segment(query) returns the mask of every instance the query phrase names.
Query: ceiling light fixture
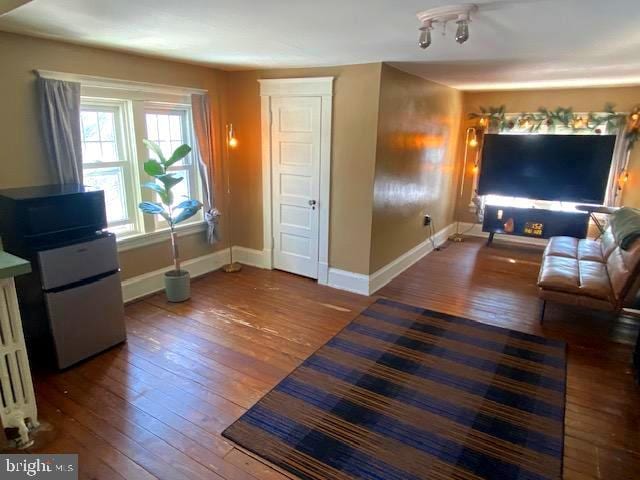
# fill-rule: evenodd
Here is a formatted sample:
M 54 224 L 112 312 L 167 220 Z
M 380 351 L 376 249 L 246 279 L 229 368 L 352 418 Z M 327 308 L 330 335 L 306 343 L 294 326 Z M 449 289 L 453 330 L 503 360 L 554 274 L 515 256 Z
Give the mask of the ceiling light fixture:
M 474 4 L 457 5 L 438 7 L 417 13 L 417 16 L 422 25 L 419 29 L 420 35 L 418 44 L 420 48 L 425 49 L 431 45 L 431 31 L 437 23 L 443 26 L 443 35 L 446 28 L 446 24 L 451 21 L 456 21 L 457 27 L 455 39 L 460 44 L 465 43 L 469 38 L 469 24 L 471 21 L 471 13 L 478 12 L 478 5 Z

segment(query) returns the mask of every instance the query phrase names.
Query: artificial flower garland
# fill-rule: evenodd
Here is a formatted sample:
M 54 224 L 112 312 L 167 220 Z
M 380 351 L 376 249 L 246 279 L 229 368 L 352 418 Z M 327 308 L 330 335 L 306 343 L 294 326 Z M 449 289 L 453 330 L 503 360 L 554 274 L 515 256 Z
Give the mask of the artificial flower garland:
M 607 103 L 602 112 L 590 112 L 586 114 L 575 114 L 572 108 L 559 107 L 552 111 L 541 106 L 536 113 L 524 113 L 516 115 L 507 115 L 505 106 L 495 107 L 480 107 L 480 113 L 469 113 L 469 119 L 477 119 L 481 127 L 496 131 L 512 130 L 517 126 L 532 133 L 537 133 L 543 130 L 559 125 L 576 130 L 590 130 L 597 134 L 602 133 L 602 127 L 606 126 L 608 131 L 624 128 L 624 134 L 629 143 L 629 151 L 633 148 L 635 143 L 640 137 L 640 105 L 634 107 L 629 114 L 615 112 L 613 104 Z

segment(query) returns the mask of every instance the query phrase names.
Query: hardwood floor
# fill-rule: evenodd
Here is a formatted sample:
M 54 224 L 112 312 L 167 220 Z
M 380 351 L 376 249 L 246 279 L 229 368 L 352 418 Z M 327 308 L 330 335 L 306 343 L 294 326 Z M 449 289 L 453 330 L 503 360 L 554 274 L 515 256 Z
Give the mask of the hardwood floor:
M 80 477 L 107 479 L 285 479 L 283 475 L 239 450 L 219 433 L 375 299 L 319 286 L 314 281 L 281 272 L 246 267 L 236 274 L 214 273 L 193 281 L 193 299 L 183 304 L 168 304 L 160 294 L 126 306 L 128 342 L 65 372 L 38 377 L 35 383 L 42 429 L 33 452 L 80 453 Z M 549 305 L 543 329 L 538 323 L 540 308 L 535 286 L 541 250 L 497 243 L 493 248 L 476 239 L 461 244 L 447 244 L 441 251 L 430 254 L 377 293 L 381 296 L 522 331 L 565 339 L 569 343 L 568 382 L 564 466 L 566 479 L 637 479 L 640 471 L 640 389 L 634 384 L 630 367 L 631 343 L 638 326 L 631 320 L 611 320 L 601 315 Z

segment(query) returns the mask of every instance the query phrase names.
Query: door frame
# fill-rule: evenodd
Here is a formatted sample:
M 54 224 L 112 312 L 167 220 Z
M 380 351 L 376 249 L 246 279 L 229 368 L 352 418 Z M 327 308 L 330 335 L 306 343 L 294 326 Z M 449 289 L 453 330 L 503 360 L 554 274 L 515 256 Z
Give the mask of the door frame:
M 329 225 L 330 219 L 330 186 L 332 119 L 333 77 L 309 77 L 307 78 L 260 79 L 261 113 L 262 159 L 263 215 L 263 253 L 265 268 L 273 269 L 272 185 L 271 122 L 272 124 L 271 101 L 272 97 L 298 97 L 305 96 L 321 98 L 320 166 L 320 197 L 318 201 L 319 217 L 318 284 L 328 284 Z

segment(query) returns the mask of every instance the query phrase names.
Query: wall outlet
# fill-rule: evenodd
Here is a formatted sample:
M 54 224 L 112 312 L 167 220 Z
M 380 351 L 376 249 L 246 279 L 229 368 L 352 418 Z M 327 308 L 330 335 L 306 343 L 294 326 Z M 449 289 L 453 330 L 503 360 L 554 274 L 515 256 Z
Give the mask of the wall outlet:
M 425 226 L 430 226 L 431 224 L 431 219 L 430 215 L 424 215 L 423 224 Z

